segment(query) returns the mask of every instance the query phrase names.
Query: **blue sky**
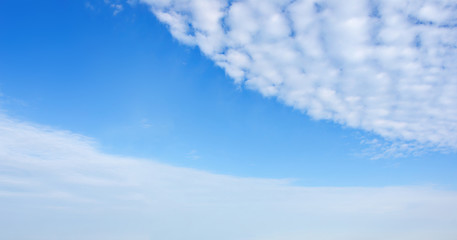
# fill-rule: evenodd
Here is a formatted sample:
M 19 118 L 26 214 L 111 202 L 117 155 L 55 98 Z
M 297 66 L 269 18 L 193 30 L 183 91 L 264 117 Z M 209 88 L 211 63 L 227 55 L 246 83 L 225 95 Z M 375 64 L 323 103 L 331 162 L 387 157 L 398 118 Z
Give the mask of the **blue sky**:
M 101 210 L 76 216 L 71 211 L 80 211 L 90 199 L 115 208 L 135 204 L 113 201 L 108 196 L 129 195 L 132 190 L 149 204 L 155 201 L 164 205 L 163 216 L 187 219 L 220 219 L 196 207 L 187 209 L 177 198 L 187 198 L 194 206 L 242 205 L 251 210 L 256 198 L 263 199 L 279 191 L 291 199 L 291 204 L 306 212 L 299 203 L 309 201 L 308 195 L 323 200 L 321 207 L 334 196 L 356 206 L 357 200 L 370 206 L 348 213 L 340 210 L 309 213 L 318 221 L 302 220 L 316 230 L 327 224 L 337 232 L 346 226 L 339 221 L 329 223 L 321 219 L 325 215 L 352 219 L 346 237 L 363 225 L 364 213 L 369 215 L 368 235 L 387 231 L 394 240 L 403 233 L 390 226 L 371 227 L 396 218 L 389 212 L 383 217 L 374 214 L 381 206 L 372 200 L 378 196 L 396 211 L 409 216 L 409 202 L 430 211 L 418 214 L 424 218 L 443 218 L 442 229 L 425 221 L 403 227 L 415 229 L 424 224 L 426 233 L 414 232 L 419 236 L 441 232 L 444 239 L 454 239 L 456 232 L 446 227 L 456 219 L 436 207 L 438 201 L 451 213 L 457 209 L 454 202 L 457 176 L 457 124 L 456 65 L 451 60 L 456 57 L 455 4 L 442 1 L 425 1 L 415 4 L 364 1 L 343 7 L 334 1 L 282 3 L 267 2 L 256 8 L 256 1 L 190 1 L 66 1 L 3 1 L 0 11 L 0 100 L 3 160 L 0 170 L 2 210 L 18 217 L 9 226 L 18 226 L 28 211 L 16 210 L 31 205 L 33 218 L 25 226 L 45 239 L 53 230 L 47 225 L 41 233 L 35 219 L 48 218 L 49 225 L 59 218 L 72 218 L 87 239 L 103 236 L 123 221 L 101 225 L 99 231 L 83 226 L 84 219 L 116 217 L 125 214 L 140 223 L 117 235 L 122 239 L 135 239 L 151 239 L 153 233 L 142 223 L 160 221 L 134 211 L 108 214 L 94 204 L 88 207 Z M 258 221 L 259 212 L 272 208 L 276 213 L 267 212 L 266 218 L 289 219 L 291 223 L 274 233 L 258 232 L 264 229 L 260 223 L 227 239 L 252 236 L 279 239 L 307 236 L 323 239 L 332 238 L 322 232 L 299 232 L 301 217 L 288 215 L 293 208 L 285 209 L 283 199 L 274 199 L 250 212 L 245 224 Z M 202 181 L 215 181 L 215 186 L 191 182 L 190 188 L 203 195 L 169 195 L 177 205 L 168 205 L 167 200 L 153 198 L 152 192 L 163 194 L 185 188 L 188 175 Z M 164 187 L 153 188 L 147 170 L 160 175 L 159 182 L 169 179 L 166 171 L 175 177 Z M 196 230 L 212 225 L 211 221 L 198 223 L 183 232 L 198 239 L 207 239 Z M 103 188 L 104 196 L 98 195 L 94 186 L 110 186 L 112 180 L 120 186 L 127 182 L 136 187 Z M 159 239 L 183 239 L 178 235 L 168 236 L 171 223 L 162 225 Z M 58 200 L 37 200 L 31 193 L 56 196 Z M 43 206 L 69 210 L 43 215 Z M 41 182 L 40 187 L 15 186 L 19 182 Z M 225 220 L 228 227 L 236 225 L 236 214 Z M 223 190 L 231 193 L 243 182 L 247 186 L 233 192 L 234 198 L 227 197 Z M 64 222 L 60 237 L 73 231 Z M 185 209 L 183 216 L 166 211 L 174 208 Z M 25 159 L 37 162 L 36 169 L 27 167 Z M 6 236 L 29 239 L 10 230 Z M 118 169 L 119 175 L 101 169 Z M 408 195 L 396 199 L 397 191 Z M 45 168 L 37 163 L 50 160 Z M 68 179 L 55 172 L 68 173 Z M 274 221 L 264 226 L 277 226 Z

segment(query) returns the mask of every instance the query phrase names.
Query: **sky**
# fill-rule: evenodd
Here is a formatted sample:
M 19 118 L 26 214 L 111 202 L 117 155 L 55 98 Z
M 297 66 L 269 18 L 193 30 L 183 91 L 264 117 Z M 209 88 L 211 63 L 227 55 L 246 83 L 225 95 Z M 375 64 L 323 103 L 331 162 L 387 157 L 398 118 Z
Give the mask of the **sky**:
M 441 0 L 401 1 L 259 0 L 80 0 L 18 1 L 4 0 L 0 7 L 0 237 L 7 239 L 313 239 L 450 239 L 457 238 L 457 139 L 457 2 Z

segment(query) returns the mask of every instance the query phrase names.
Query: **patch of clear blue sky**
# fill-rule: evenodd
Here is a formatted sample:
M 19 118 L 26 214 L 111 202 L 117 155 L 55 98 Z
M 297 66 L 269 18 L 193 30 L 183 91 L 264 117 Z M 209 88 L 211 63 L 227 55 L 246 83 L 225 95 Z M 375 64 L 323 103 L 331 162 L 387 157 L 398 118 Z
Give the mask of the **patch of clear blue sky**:
M 457 155 L 436 153 L 397 159 L 371 160 L 360 154 L 366 146 L 359 145 L 364 133 L 326 121 L 314 121 L 302 113 L 252 91 L 237 87 L 224 73 L 196 49 L 182 45 L 171 37 L 165 26 L 159 23 L 146 7 L 138 5 L 133 8 L 128 6 L 115 17 L 111 8 L 99 0 L 88 1 L 94 8 L 88 8 L 85 1 L 58 0 L 42 1 L 26 1 L 4 0 L 0 8 L 0 77 L 1 107 L 12 117 L 71 131 L 93 137 L 107 153 L 155 159 L 165 163 L 239 176 L 285 178 L 297 179 L 297 184 L 312 186 L 369 186 L 435 184 L 456 188 Z

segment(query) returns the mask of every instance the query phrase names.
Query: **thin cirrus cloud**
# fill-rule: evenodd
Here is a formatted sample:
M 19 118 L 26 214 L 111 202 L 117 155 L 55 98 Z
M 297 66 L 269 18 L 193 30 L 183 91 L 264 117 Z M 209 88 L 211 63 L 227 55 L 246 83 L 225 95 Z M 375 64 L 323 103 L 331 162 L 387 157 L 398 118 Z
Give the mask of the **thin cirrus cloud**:
M 455 225 L 457 218 L 457 192 L 422 186 L 378 187 L 301 187 L 292 185 L 290 181 L 278 179 L 244 178 L 210 173 L 193 169 L 171 166 L 149 160 L 110 155 L 97 150 L 96 145 L 92 140 L 82 135 L 15 120 L 0 114 L 0 220 L 2 238 L 9 239 L 217 239 L 271 240 L 278 239 L 333 239 L 350 240 L 359 239 L 426 240 L 430 239 L 451 240 L 457 236 Z
M 168 25 L 172 35 L 182 43 L 199 47 L 203 53 L 211 59 L 238 83 L 303 111 L 315 119 L 328 119 L 343 125 L 376 133 L 390 141 L 408 143 L 414 148 L 429 147 L 437 149 L 457 149 L 457 30 L 457 5 L 454 1 L 436 0 L 405 1 L 387 0 L 344 1 L 330 0 L 317 1 L 303 0 L 290 1 L 282 0 L 250 0 L 238 1 L 216 0 L 140 0 L 147 4 L 160 21 Z

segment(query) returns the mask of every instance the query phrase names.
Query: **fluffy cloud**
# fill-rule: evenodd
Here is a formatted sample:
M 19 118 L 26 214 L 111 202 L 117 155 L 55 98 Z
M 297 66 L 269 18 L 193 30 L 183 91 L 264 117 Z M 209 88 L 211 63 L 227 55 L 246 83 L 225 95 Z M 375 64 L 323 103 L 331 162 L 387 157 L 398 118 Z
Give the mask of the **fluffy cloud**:
M 450 240 L 456 238 L 457 192 L 427 187 L 395 187 L 373 188 L 341 187 L 298 187 L 285 180 L 271 179 L 243 178 L 209 173 L 192 169 L 171 166 L 149 160 L 109 155 L 96 149 L 96 144 L 89 138 L 69 132 L 17 121 L 0 115 L 0 212 L 1 238 L 8 239 L 218 239 L 226 240 L 241 239 L 249 240 L 264 239 L 320 239 L 365 239 L 422 240 L 431 239 Z
M 389 0 L 352 0 L 348 1 L 328 0 L 288 0 L 248 0 L 238 1 L 216 0 L 140 0 L 149 6 L 158 19 L 168 25 L 172 35 L 183 43 L 196 46 L 237 82 L 305 112 L 315 119 L 328 119 L 346 126 L 367 130 L 392 141 L 414 142 L 414 145 L 457 148 L 457 38 L 457 5 L 454 1 L 436 0 L 403 1 Z

